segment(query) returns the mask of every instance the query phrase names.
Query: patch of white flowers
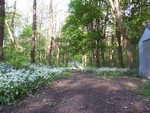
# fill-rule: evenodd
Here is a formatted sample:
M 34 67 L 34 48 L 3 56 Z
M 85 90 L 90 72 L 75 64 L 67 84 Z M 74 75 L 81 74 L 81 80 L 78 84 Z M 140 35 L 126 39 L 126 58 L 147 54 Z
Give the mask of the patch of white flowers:
M 7 64 L 1 63 L 0 64 L 0 104 L 5 104 L 13 101 L 20 96 L 21 98 L 21 96 L 30 92 L 30 88 L 32 91 L 32 87 L 34 89 L 38 87 L 40 85 L 44 83 L 45 81 L 54 79 L 55 78 L 63 76 L 63 73 L 68 70 L 70 69 L 68 68 L 63 67 L 57 68 L 51 68 L 50 66 L 41 64 L 35 65 L 37 64 L 29 65 L 31 66 L 27 69 L 24 68 L 17 70 L 13 67 Z
M 84 67 L 80 62 L 74 61 L 75 62 L 71 62 L 70 64 L 72 67 L 72 69 L 76 70 L 80 70 L 86 72 L 98 72 L 96 73 L 103 72 L 114 72 L 118 71 L 121 72 L 125 72 L 129 70 L 126 68 L 117 68 L 113 67 L 115 68 L 105 67 L 98 68 L 94 67 Z
M 117 72 L 115 71 L 125 72 L 129 70 L 126 68 L 114 68 L 104 67 L 98 68 L 90 67 L 86 67 L 82 70 L 86 72 L 88 71 L 95 72 L 99 73 L 97 72 Z
M 136 69 L 132 70 L 130 70 L 127 68 L 112 68 L 106 67 L 96 68 L 92 67 L 94 68 L 90 67 L 83 67 L 85 68 L 81 69 L 81 71 L 86 72 L 90 72 L 95 73 L 100 76 L 122 76 L 137 77 L 138 75 L 138 71 Z

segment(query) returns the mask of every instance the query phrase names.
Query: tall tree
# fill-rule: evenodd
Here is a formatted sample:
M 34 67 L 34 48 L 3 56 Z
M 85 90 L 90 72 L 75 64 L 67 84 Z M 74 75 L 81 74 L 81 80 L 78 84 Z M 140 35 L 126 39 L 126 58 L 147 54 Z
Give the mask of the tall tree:
M 122 43 L 121 34 L 119 30 L 118 31 L 117 23 L 116 26 L 116 34 L 118 46 L 117 51 L 118 49 L 118 54 L 119 66 L 122 68 L 124 68 L 123 56 L 123 52 L 122 49 L 123 51 L 122 47 Z
M 31 63 L 34 63 L 35 61 L 35 45 L 36 31 L 36 0 L 33 0 L 33 19 L 32 32 L 32 41 L 31 54 Z
M 17 45 L 14 37 L 14 28 L 15 24 L 14 23 L 16 15 L 16 2 L 17 4 L 16 0 L 14 0 L 13 13 L 12 14 L 11 25 L 9 25 L 9 20 L 5 20 L 5 24 L 9 34 L 9 38 L 11 42 L 14 46 L 16 49 Z
M 47 54 L 47 59 L 49 64 L 51 65 L 52 56 L 53 42 L 53 31 L 54 27 L 53 18 L 53 0 L 50 0 L 50 21 L 49 34 L 49 43 L 48 47 L 47 51 L 48 49 Z
M 15 11 L 13 11 L 11 24 L 12 30 L 13 35 L 14 33 L 14 23 L 16 15 L 16 4 L 17 4 L 16 0 L 14 0 L 14 4 L 13 9 Z
M 125 26 L 122 18 L 119 5 L 119 1 L 118 0 L 112 1 L 114 0 L 109 0 L 110 3 L 114 14 L 116 19 L 116 23 L 117 22 L 120 29 L 121 33 L 123 36 L 123 38 L 126 48 L 127 57 L 129 69 L 131 69 L 132 71 L 133 67 L 133 60 L 132 47 L 129 41 L 129 40 Z
M 4 57 L 3 48 L 4 32 L 5 18 L 5 0 L 0 0 L 0 61 L 2 61 Z

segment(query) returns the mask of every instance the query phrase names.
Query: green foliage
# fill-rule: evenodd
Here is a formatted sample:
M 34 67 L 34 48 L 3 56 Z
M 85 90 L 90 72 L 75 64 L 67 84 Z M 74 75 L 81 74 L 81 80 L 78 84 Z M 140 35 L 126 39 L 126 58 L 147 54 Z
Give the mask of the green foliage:
M 111 48 L 115 50 L 113 54 L 113 66 L 118 68 L 119 63 L 117 38 L 121 36 L 118 28 L 113 18 L 111 8 L 109 1 L 103 0 L 71 0 L 69 6 L 69 14 L 66 20 L 66 22 L 62 29 L 62 34 L 57 41 L 54 39 L 54 46 L 52 49 L 53 58 L 52 56 L 52 65 L 55 66 L 62 65 L 60 66 L 65 66 L 65 56 L 68 52 L 68 58 L 69 62 L 76 60 L 80 61 L 82 60 L 82 56 L 87 55 L 86 60 L 88 65 L 93 66 L 110 66 L 111 62 L 110 55 Z M 121 0 L 119 4 L 124 22 L 127 29 L 128 36 L 130 41 L 134 47 L 134 58 L 137 67 L 138 64 L 138 47 L 137 45 L 147 20 L 150 16 L 150 11 L 148 2 L 144 1 L 135 2 L 130 0 Z M 7 30 L 5 30 L 5 56 L 6 56 L 5 60 L 9 62 L 18 68 L 22 67 L 24 63 L 28 63 L 30 61 L 31 43 L 32 29 L 32 25 L 27 22 L 25 27 L 23 24 L 25 22 L 22 17 L 23 16 L 18 16 L 19 12 L 17 11 L 15 19 L 15 30 L 24 28 L 19 37 L 15 37 L 18 44 L 21 48 L 13 49 L 16 48 L 9 44 L 9 36 Z M 44 28 L 44 22 L 41 21 L 43 24 L 41 29 L 37 30 L 36 35 L 36 47 L 35 58 L 37 63 L 41 62 L 47 64 L 46 56 L 48 52 L 47 49 L 47 40 L 46 36 L 47 28 Z M 6 8 L 6 18 L 10 27 L 11 27 L 12 14 L 13 6 Z M 59 42 L 60 54 L 59 60 L 55 57 L 57 54 L 57 42 Z M 122 49 L 124 57 L 126 55 L 124 46 L 122 41 L 121 43 Z M 123 64 L 127 64 L 126 58 L 122 58 Z M 40 28 L 39 24 L 37 20 L 37 28 Z M 95 65 L 95 62 L 100 62 L 99 65 Z M 95 61 L 96 57 L 99 58 L 99 61 Z M 112 34 L 114 38 L 112 44 Z M 116 29 L 118 29 L 118 34 L 116 33 Z
M 140 92 L 143 96 L 148 97 L 150 96 L 150 80 L 148 80 L 145 84 L 141 86 L 140 91 Z
M 29 61 L 27 57 L 26 56 L 25 54 L 24 56 L 24 52 L 20 52 L 15 49 L 12 49 L 11 52 L 11 54 L 9 48 L 5 48 L 5 53 L 6 53 L 5 57 L 5 61 L 10 63 L 11 65 L 17 67 L 15 68 L 19 69 L 23 67 L 26 67 L 26 64 L 29 64 Z
M 116 50 L 118 49 L 117 44 L 117 38 L 115 37 L 121 37 L 119 36 L 118 36 L 115 30 L 118 29 L 113 19 L 112 12 L 110 12 L 111 9 L 109 1 L 101 0 L 92 0 L 88 1 L 76 0 L 71 0 L 71 1 L 69 5 L 69 15 L 66 20 L 66 24 L 64 25 L 62 30 L 63 32 L 62 40 L 65 41 L 69 42 L 69 46 L 68 44 L 70 54 L 74 55 L 81 54 L 78 56 L 81 56 L 87 53 L 91 53 L 94 57 L 93 51 L 96 49 L 99 49 L 99 58 L 101 61 L 100 50 L 106 55 L 105 64 L 105 65 L 109 65 L 110 63 L 109 56 L 109 52 L 112 47 L 115 51 Z M 138 42 L 143 31 L 145 24 L 146 26 L 146 21 L 149 17 L 150 15 L 150 11 L 148 2 L 141 1 L 139 2 L 132 2 L 128 0 L 122 0 L 119 5 L 122 10 L 122 17 L 125 24 L 130 42 L 133 46 L 135 50 L 133 54 L 134 54 L 135 60 L 135 64 L 137 67 L 137 59 L 138 47 L 137 49 Z M 115 58 L 113 62 L 114 62 L 115 66 L 118 66 L 118 59 L 117 52 L 115 52 L 114 58 Z M 111 43 L 111 39 L 110 38 L 113 33 L 114 35 L 114 43 Z M 125 54 L 125 48 L 123 48 L 123 54 Z M 124 64 L 126 65 L 126 60 L 124 60 Z
M 108 5 L 107 4 L 107 3 L 102 0 L 85 1 L 77 0 L 72 0 L 70 4 L 69 5 L 69 9 L 70 15 L 68 16 L 66 20 L 66 24 L 63 27 L 62 32 L 63 30 L 63 36 L 61 37 L 65 37 L 61 40 L 67 40 L 69 43 L 69 51 L 72 56 L 71 58 L 75 55 L 77 55 L 81 57 L 78 59 L 83 59 L 81 58 L 83 54 L 90 53 L 90 52 L 95 49 L 102 49 L 102 45 L 104 45 L 103 43 L 106 37 L 104 35 L 104 26 L 106 26 L 104 22 L 103 21 L 108 17 L 104 14 L 106 13 L 107 15 L 107 10 L 109 9 L 109 5 L 108 7 L 104 7 L 104 4 Z
M 19 37 L 26 38 L 31 38 L 32 34 L 32 26 L 30 25 L 26 26 L 25 26 L 22 32 Z

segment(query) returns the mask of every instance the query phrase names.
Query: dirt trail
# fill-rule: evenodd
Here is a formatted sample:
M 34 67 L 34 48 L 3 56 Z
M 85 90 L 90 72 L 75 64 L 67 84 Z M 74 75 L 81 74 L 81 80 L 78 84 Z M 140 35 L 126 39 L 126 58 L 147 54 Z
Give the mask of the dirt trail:
M 93 74 L 89 74 L 81 72 L 75 72 L 74 71 L 73 76 L 66 78 L 54 81 L 52 84 L 38 91 L 33 95 L 29 97 L 28 97 L 15 106 L 9 106 L 3 107 L 0 113 L 150 113 L 150 100 L 148 99 L 143 99 L 136 94 L 137 86 L 137 85 L 142 83 L 142 80 L 135 78 L 120 77 L 120 78 L 109 77 L 109 78 L 102 77 L 98 77 Z

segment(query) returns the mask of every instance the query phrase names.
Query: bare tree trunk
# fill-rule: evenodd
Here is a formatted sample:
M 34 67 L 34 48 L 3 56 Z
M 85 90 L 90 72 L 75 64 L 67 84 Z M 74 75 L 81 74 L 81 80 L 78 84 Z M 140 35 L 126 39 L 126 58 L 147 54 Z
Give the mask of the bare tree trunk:
M 105 64 L 105 55 L 103 50 L 101 49 L 102 62 L 102 65 L 104 68 Z
M 85 66 L 87 65 L 87 55 L 85 54 L 83 55 L 82 56 L 82 65 Z
M 67 66 L 69 59 L 69 43 L 68 41 L 65 52 L 64 59 L 65 66 Z
M 5 20 L 5 24 L 7 28 L 11 42 L 13 45 L 14 43 L 14 47 L 17 48 L 17 44 L 14 36 L 14 22 L 16 14 L 16 0 L 14 2 L 13 11 L 14 9 L 11 22 L 11 28 L 9 25 L 7 21 L 8 20 Z
M 57 49 L 57 56 L 56 54 L 57 63 L 59 63 L 60 55 L 60 46 L 59 48 L 60 42 L 58 42 Z
M 97 64 L 96 54 L 96 50 L 97 49 L 93 48 L 93 60 L 94 62 L 93 63 L 95 67 Z
M 129 69 L 133 70 L 131 69 L 133 69 L 133 62 L 134 64 L 133 59 L 132 47 L 129 41 L 125 26 L 123 22 L 123 18 L 122 20 L 120 9 L 118 0 L 114 0 L 116 1 L 114 3 L 113 0 L 109 0 L 110 3 L 114 14 L 117 22 L 120 29 L 121 33 L 123 36 L 124 43 L 126 47 L 126 51 L 127 55 L 128 65 Z
M 111 39 L 112 48 L 110 50 L 110 66 L 113 67 L 114 65 L 114 46 L 113 48 L 114 42 L 114 34 L 112 34 L 112 41 Z
M 53 0 L 50 0 L 50 22 L 49 35 L 49 43 L 48 48 L 47 59 L 49 64 L 51 65 L 52 55 L 52 54 L 53 44 L 52 46 L 53 42 L 52 43 L 53 39 L 52 41 L 53 37 L 53 30 L 54 26 L 53 19 Z
M 49 48 L 48 55 L 47 57 L 49 65 L 53 64 L 52 63 L 52 59 L 51 61 L 52 58 L 52 54 L 53 44 L 53 38 L 51 37 Z
M 13 12 L 11 24 L 12 30 L 13 35 L 14 33 L 14 22 L 16 15 L 16 2 L 17 4 L 16 0 L 14 2 L 13 10 L 15 10 Z
M 117 28 L 116 30 L 116 34 L 118 46 L 118 54 L 119 62 L 119 66 L 122 68 L 124 68 L 123 58 L 122 45 L 121 35 L 119 31 L 118 30 Z
M 33 0 L 33 19 L 32 32 L 32 42 L 31 55 L 31 63 L 34 63 L 35 61 L 35 45 L 36 31 L 36 0 Z
M 99 67 L 100 66 L 99 57 L 99 43 L 98 45 L 99 41 L 96 41 L 96 45 L 97 47 L 95 49 L 95 57 L 96 63 L 96 67 Z
M 43 2 L 41 3 L 40 14 L 40 18 L 39 16 L 40 20 L 39 18 L 39 24 L 38 29 L 39 33 L 38 37 L 39 41 L 38 40 L 39 43 L 38 44 L 39 48 L 42 46 L 41 45 L 41 37 L 42 37 L 41 33 L 42 35 L 41 30 L 42 26 L 43 22 L 42 24 L 43 16 L 43 8 L 42 10 L 43 6 Z M 39 49 L 38 53 L 38 56 L 39 62 L 42 62 L 42 53 L 41 49 L 40 49 Z
M 90 51 L 88 55 L 89 55 L 89 64 L 92 65 L 93 65 L 93 60 L 92 55 L 92 51 Z
M 59 63 L 60 57 L 60 48 L 61 42 L 57 42 L 57 63 Z M 62 23 L 60 27 L 59 26 L 58 38 L 60 38 L 61 34 Z
M 4 32 L 5 20 L 5 0 L 0 0 L 0 61 L 2 61 L 4 57 L 3 48 Z
M 5 20 L 5 24 L 7 28 L 9 35 L 9 36 L 11 43 L 15 45 L 15 43 L 14 39 L 13 34 L 10 27 L 9 26 L 7 20 Z

